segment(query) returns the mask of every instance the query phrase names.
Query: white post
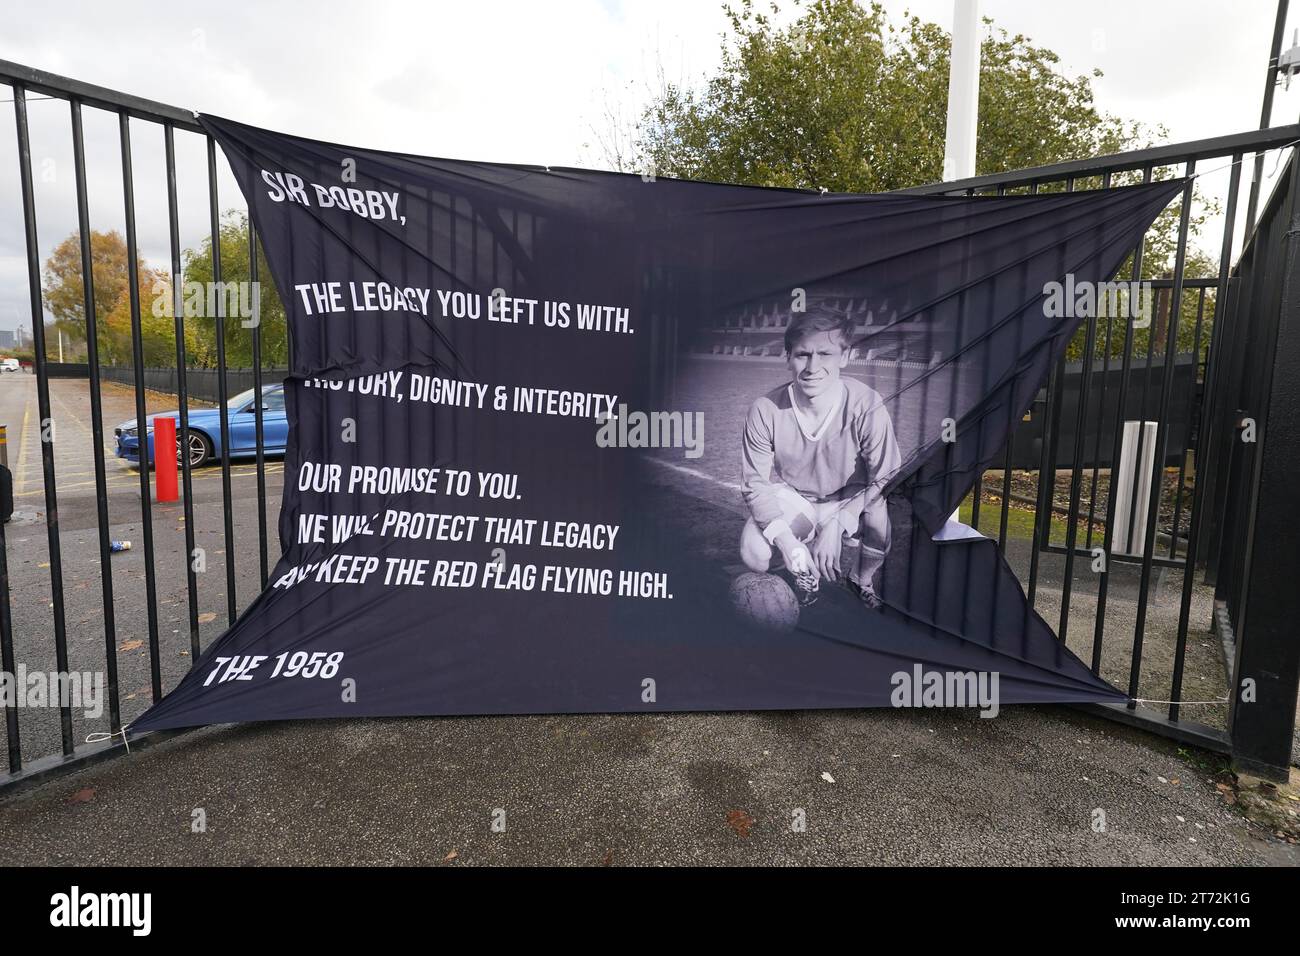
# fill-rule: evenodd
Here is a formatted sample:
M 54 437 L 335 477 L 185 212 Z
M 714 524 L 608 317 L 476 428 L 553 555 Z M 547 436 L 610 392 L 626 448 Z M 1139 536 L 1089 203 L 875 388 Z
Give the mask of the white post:
M 1151 421 L 1126 421 L 1123 426 L 1120 461 L 1112 467 L 1111 481 L 1116 482 L 1116 510 L 1113 520 L 1112 547 L 1115 552 L 1137 557 L 1144 556 L 1152 478 L 1157 456 L 1158 423 Z M 1136 452 L 1140 441 L 1142 453 L 1140 459 Z M 1130 509 L 1133 513 L 1133 522 L 1129 522 Z
M 980 59 L 980 21 L 978 0 L 954 0 L 954 8 L 943 179 L 949 181 L 975 176 Z M 960 507 L 950 515 L 950 522 L 959 522 Z M 981 494 L 981 489 L 977 486 L 975 494 Z
M 954 0 L 954 14 L 948 97 L 948 107 L 943 179 L 949 181 L 974 176 L 979 94 L 980 49 L 979 0 Z

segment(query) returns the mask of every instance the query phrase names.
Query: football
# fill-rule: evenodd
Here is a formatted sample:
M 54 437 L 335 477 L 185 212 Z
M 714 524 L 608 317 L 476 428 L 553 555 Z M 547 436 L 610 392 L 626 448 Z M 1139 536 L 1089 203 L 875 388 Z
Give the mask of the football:
M 799 606 L 794 592 L 782 577 L 769 573 L 747 572 L 740 575 L 733 581 L 730 592 L 734 608 L 742 619 L 765 630 L 782 632 L 792 630 L 799 620 Z

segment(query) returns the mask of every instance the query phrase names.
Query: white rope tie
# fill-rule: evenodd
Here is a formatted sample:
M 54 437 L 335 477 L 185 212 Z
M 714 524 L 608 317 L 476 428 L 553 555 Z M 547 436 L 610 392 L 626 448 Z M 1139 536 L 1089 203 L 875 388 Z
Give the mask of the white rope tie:
M 1191 178 L 1196 178 L 1223 170 L 1244 162 L 1248 158 L 1244 155 L 1241 159 L 1235 160 L 1220 166 L 1196 172 Z M 1291 147 L 1300 144 L 1300 139 L 1257 152 L 1252 155 L 1258 157 L 1263 157 L 1268 153 L 1276 150 L 1280 151 Z M 1277 165 L 1275 163 L 1274 172 L 1276 172 Z
M 1157 704 L 1177 704 L 1181 706 L 1185 705 L 1189 706 L 1196 705 L 1223 705 L 1230 702 L 1230 697 L 1226 696 L 1220 699 L 1200 701 L 1172 700 L 1160 700 L 1140 698 L 1130 698 L 1134 703 Z
M 84 741 L 88 744 L 109 741 L 120 735 L 129 755 L 129 742 L 127 738 L 127 728 L 124 727 L 116 732 L 94 732 L 88 735 Z

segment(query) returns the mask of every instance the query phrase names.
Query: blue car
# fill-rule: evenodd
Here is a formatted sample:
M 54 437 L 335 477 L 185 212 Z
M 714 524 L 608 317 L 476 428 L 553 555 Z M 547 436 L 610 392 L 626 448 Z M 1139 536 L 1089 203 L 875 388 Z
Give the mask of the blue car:
M 188 414 L 189 436 L 189 463 L 193 468 L 222 455 L 220 412 L 218 408 L 191 408 Z M 254 456 L 256 449 L 254 390 L 250 389 L 231 398 L 227 403 L 230 446 L 229 453 L 232 458 Z M 266 455 L 282 455 L 286 451 L 288 430 L 283 384 L 264 385 L 262 392 L 263 448 Z M 140 441 L 136 419 L 121 423 L 114 429 L 117 457 L 138 466 L 140 462 Z M 181 461 L 179 411 L 166 411 L 147 416 L 147 445 L 150 463 L 154 462 L 154 420 L 161 417 L 171 418 L 177 422 L 177 461 Z

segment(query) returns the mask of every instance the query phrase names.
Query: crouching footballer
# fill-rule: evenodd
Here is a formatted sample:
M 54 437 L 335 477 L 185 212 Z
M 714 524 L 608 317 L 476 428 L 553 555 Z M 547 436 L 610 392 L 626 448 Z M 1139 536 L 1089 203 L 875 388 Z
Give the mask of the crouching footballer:
M 768 572 L 783 566 L 795 576 L 800 604 L 807 606 L 816 600 L 820 581 L 841 582 L 870 609 L 881 606 L 873 582 L 891 544 L 887 503 L 880 491 L 902 462 L 891 421 L 878 393 L 861 382 L 841 375 L 849 360 L 853 330 L 852 317 L 827 309 L 796 314 L 785 332 L 784 348 L 793 380 L 756 399 L 750 408 L 742 437 L 742 494 L 750 512 L 740 540 L 742 561 L 753 571 Z M 857 539 L 858 559 L 845 568 L 844 545 Z

